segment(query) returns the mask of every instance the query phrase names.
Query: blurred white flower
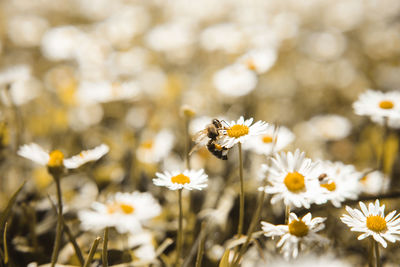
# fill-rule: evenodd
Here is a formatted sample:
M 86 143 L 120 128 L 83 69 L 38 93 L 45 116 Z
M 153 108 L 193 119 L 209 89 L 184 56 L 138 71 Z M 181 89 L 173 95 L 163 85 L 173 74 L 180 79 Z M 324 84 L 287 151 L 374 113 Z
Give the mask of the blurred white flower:
M 83 34 L 77 27 L 71 26 L 61 26 L 59 27 L 51 28 L 45 33 L 42 39 L 42 44 L 41 46 L 43 55 L 51 60 L 60 60 L 73 59 L 76 54 L 77 49 L 81 43 L 80 40 Z
M 358 115 L 369 116 L 371 120 L 382 125 L 386 119 L 389 126 L 395 128 L 400 128 L 400 92 L 396 91 L 383 92 L 371 90 L 367 90 L 367 91 L 361 94 L 356 102 L 353 103 L 354 112 Z
M 242 115 L 237 121 L 231 121 L 227 126 L 223 126 L 226 128 L 226 133 L 221 141 L 221 145 L 228 148 L 232 147 L 236 144 L 239 143 L 243 144 L 252 138 L 256 138 L 256 137 L 267 133 L 268 123 L 262 121 L 258 121 L 253 124 L 253 118 L 245 120 Z
M 300 219 L 294 213 L 290 213 L 288 225 L 275 225 L 265 222 L 261 222 L 263 231 L 265 236 L 270 237 L 280 236 L 281 238 L 277 244 L 277 247 L 282 249 L 285 259 L 294 258 L 298 257 L 299 251 L 309 247 L 315 243 L 327 243 L 328 240 L 316 233 L 321 230 L 325 228 L 324 222 L 327 218 L 318 217 L 312 218 L 311 213 L 307 213 L 305 216 Z
M 244 35 L 239 26 L 231 23 L 225 23 L 221 24 L 216 24 L 204 29 L 200 36 L 200 44 L 202 48 L 208 51 L 222 51 L 226 53 L 237 53 L 243 49 L 245 40 L 244 39 Z
M 303 132 L 311 141 L 316 139 L 324 141 L 333 141 L 342 139 L 346 137 L 350 134 L 352 127 L 351 122 L 346 118 L 342 116 L 333 114 L 328 114 L 324 115 L 318 115 L 311 118 L 306 124 L 304 130 L 307 132 Z
M 308 254 L 304 255 L 304 254 L 300 255 L 295 259 L 291 259 L 290 261 L 283 259 L 275 258 L 268 261 L 268 266 L 273 267 L 290 267 L 294 266 L 299 267 L 320 266 L 329 267 L 350 267 L 354 266 L 352 263 L 348 262 L 344 259 L 343 259 L 336 255 L 330 254 L 323 253 L 325 254 Z M 262 267 L 266 265 L 259 264 L 252 267 Z
M 244 149 L 248 149 L 253 151 L 258 154 L 271 155 L 269 154 L 277 152 L 283 149 L 291 143 L 292 143 L 295 138 L 294 134 L 287 128 L 283 126 L 276 126 L 272 124 L 268 124 L 265 134 L 260 135 L 254 138 L 252 138 L 243 145 Z
M 9 67 L 0 71 L 0 86 L 11 84 L 18 81 L 28 80 L 31 76 L 31 70 L 30 66 L 25 64 L 20 64 L 22 65 L 17 65 Z
M 88 129 L 90 126 L 95 125 L 101 121 L 104 113 L 103 109 L 101 105 L 94 103 L 96 104 L 82 105 L 72 108 L 68 110 L 68 122 L 71 128 L 76 131 L 82 131 Z
M 369 202 L 368 209 L 363 202 L 359 202 L 361 210 L 353 209 L 346 205 L 346 210 L 350 215 L 345 214 L 340 218 L 342 222 L 349 226 L 351 231 L 360 232 L 364 233 L 357 237 L 359 241 L 367 237 L 371 236 L 384 247 L 387 248 L 387 240 L 394 243 L 400 239 L 400 213 L 396 215 L 396 211 L 392 211 L 385 217 L 384 213 L 385 205 L 380 206 L 379 200 L 377 199 L 374 204 Z
M 158 133 L 151 139 L 146 140 L 141 143 L 136 151 L 136 156 L 139 161 L 146 163 L 158 163 L 167 156 L 171 151 L 173 147 L 174 143 L 174 136 L 172 132 L 168 130 L 163 130 Z
M 275 49 L 271 48 L 265 48 L 263 49 L 257 49 L 251 50 L 249 51 L 237 60 L 237 63 L 243 65 L 249 69 L 254 71 L 258 74 L 262 74 L 268 71 L 275 63 L 277 59 L 277 53 Z
M 313 203 L 317 197 L 322 195 L 323 190 L 320 186 L 318 180 L 319 171 L 317 162 L 313 162 L 310 158 L 305 158 L 305 153 L 297 149 L 294 153 L 290 152 L 284 153 L 286 152 L 277 153 L 273 156 L 271 166 L 266 165 L 262 165 L 265 177 L 269 183 L 269 185 L 259 188 L 259 190 L 264 190 L 267 194 L 272 194 L 271 203 L 274 204 L 282 199 L 285 205 L 309 208 L 311 203 Z
M 94 202 L 92 205 L 92 210 L 84 210 L 78 212 L 78 216 L 81 222 L 81 227 L 85 230 L 98 231 L 108 227 L 114 227 L 120 233 L 142 233 L 142 224 L 151 219 L 157 216 L 161 213 L 161 207 L 153 196 L 149 192 L 141 193 L 136 191 L 132 193 L 123 193 L 119 192 L 112 196 L 110 196 L 106 203 Z
M 34 15 L 17 15 L 10 18 L 7 28 L 8 36 L 11 40 L 16 46 L 25 47 L 32 47 L 40 45 L 41 40 L 43 35 L 49 26 L 47 20 L 42 17 Z
M 143 48 L 139 47 L 134 47 L 129 50 L 125 51 L 115 51 L 110 54 L 108 60 L 107 64 L 110 71 L 113 75 L 114 78 L 121 75 L 130 76 L 133 74 L 139 73 L 144 70 L 147 66 L 149 62 L 149 55 L 148 51 Z
M 252 91 L 256 87 L 258 80 L 257 75 L 246 66 L 239 64 L 235 64 L 224 68 L 215 73 L 213 79 L 213 83 L 216 88 L 220 92 L 225 95 L 234 97 L 238 97 L 246 95 Z
M 324 188 L 327 192 L 322 192 L 324 196 L 318 197 L 315 200 L 316 203 L 323 203 L 328 199 L 333 205 L 338 208 L 342 205 L 340 204 L 347 199 L 356 199 L 360 193 L 361 189 L 359 183 L 359 174 L 353 165 L 346 165 L 341 162 L 324 161 L 320 163 L 320 172 L 319 178 L 320 186 Z M 327 199 L 323 201 L 319 201 L 319 198 Z
M 166 74 L 161 68 L 157 67 L 152 67 L 140 73 L 141 74 L 137 76 L 137 81 L 139 84 L 140 88 L 142 88 L 143 93 L 150 95 L 152 97 L 160 97 L 160 93 L 165 87 L 167 83 L 167 76 Z
M 304 50 L 312 57 L 317 60 L 325 61 L 334 60 L 340 57 L 346 48 L 346 40 L 342 34 L 335 32 L 317 32 L 309 35 L 306 40 L 304 44 L 303 50 Z
M 369 172 L 359 180 L 362 192 L 369 193 L 367 194 L 375 195 L 380 193 L 384 193 L 388 191 L 390 184 L 390 178 L 383 173 L 379 171 L 371 171 L 373 172 Z
M 41 147 L 34 143 L 29 143 L 31 144 L 21 146 L 18 151 L 17 154 L 25 158 L 29 159 L 38 164 L 43 166 L 54 167 L 64 167 L 68 169 L 73 169 L 77 168 L 90 161 L 95 161 L 99 159 L 107 153 L 108 153 L 109 149 L 107 145 L 103 144 L 94 148 L 94 149 L 82 151 L 81 153 L 68 159 L 64 159 L 64 154 L 59 150 L 54 150 L 50 153 L 46 151 Z
M 153 178 L 153 183 L 157 186 L 164 186 L 171 190 L 185 189 L 190 190 L 196 189 L 197 190 L 201 190 L 206 187 L 207 187 L 208 175 L 204 173 L 203 169 L 198 170 L 184 170 L 183 172 L 177 171 L 171 171 L 173 172 L 166 171 L 163 173 L 156 173 L 157 178 Z

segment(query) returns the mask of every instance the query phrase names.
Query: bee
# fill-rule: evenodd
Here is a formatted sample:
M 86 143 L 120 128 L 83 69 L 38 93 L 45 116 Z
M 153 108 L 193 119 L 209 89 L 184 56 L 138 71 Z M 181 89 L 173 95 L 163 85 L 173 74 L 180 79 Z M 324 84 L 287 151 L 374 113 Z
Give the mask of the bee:
M 228 159 L 227 155 L 229 150 L 228 148 L 221 145 L 220 141 L 224 134 L 226 129 L 227 128 L 223 126 L 221 121 L 217 119 L 213 119 L 211 123 L 206 126 L 206 128 L 196 133 L 192 139 L 196 144 L 190 152 L 189 155 L 191 155 L 194 151 L 198 150 L 202 146 L 206 146 L 209 151 L 216 157 L 223 160 L 227 160 Z

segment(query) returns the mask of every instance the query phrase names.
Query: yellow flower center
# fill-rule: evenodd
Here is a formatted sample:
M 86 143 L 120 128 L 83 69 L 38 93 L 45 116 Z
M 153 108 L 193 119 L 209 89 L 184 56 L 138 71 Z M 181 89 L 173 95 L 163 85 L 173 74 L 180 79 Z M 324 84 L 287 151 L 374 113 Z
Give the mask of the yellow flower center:
M 387 225 L 385 219 L 382 217 L 378 215 L 368 216 L 366 222 L 367 228 L 375 232 L 381 232 L 387 229 Z
M 301 220 L 294 220 L 288 225 L 289 231 L 290 234 L 295 236 L 298 237 L 303 237 L 307 235 L 309 230 L 308 226 Z
M 330 191 L 335 191 L 336 187 L 336 186 L 335 182 L 330 182 L 332 183 L 320 184 L 320 186 L 325 188 Z
M 183 184 L 190 183 L 190 178 L 182 174 L 178 174 L 180 175 L 173 176 L 171 179 L 171 182 L 174 183 Z
M 136 209 L 132 206 L 128 204 L 124 203 L 113 203 L 107 207 L 107 211 L 110 215 L 111 214 L 118 212 L 118 211 L 123 213 L 126 214 L 132 214 L 135 210 Z
M 228 136 L 231 137 L 238 138 L 242 136 L 247 135 L 249 132 L 249 127 L 245 125 L 234 125 L 228 129 L 227 132 Z
M 152 148 L 154 144 L 153 141 L 149 140 L 151 141 L 146 141 L 141 144 L 141 147 L 145 149 L 150 149 Z
M 368 177 L 367 176 L 363 176 L 360 180 L 361 183 L 365 185 L 366 184 L 367 184 Z
M 55 150 L 51 152 L 49 156 L 50 156 L 49 160 L 47 165 L 50 167 L 59 167 L 63 166 L 63 162 L 64 156 L 62 152 L 58 150 Z
M 248 69 L 252 70 L 256 70 L 256 65 L 255 65 L 253 60 L 252 59 L 248 59 L 250 60 L 247 60 L 246 64 L 247 64 Z
M 263 143 L 272 143 L 273 142 L 273 138 L 271 136 L 267 135 L 264 135 L 262 139 Z
M 379 104 L 379 107 L 383 109 L 392 109 L 394 107 L 394 103 L 393 102 L 388 100 L 383 100 L 385 101 L 381 101 Z
M 305 188 L 305 184 L 304 177 L 303 175 L 297 172 L 293 172 L 287 174 L 284 180 L 284 184 L 285 184 L 289 191 L 296 193 L 304 189 Z

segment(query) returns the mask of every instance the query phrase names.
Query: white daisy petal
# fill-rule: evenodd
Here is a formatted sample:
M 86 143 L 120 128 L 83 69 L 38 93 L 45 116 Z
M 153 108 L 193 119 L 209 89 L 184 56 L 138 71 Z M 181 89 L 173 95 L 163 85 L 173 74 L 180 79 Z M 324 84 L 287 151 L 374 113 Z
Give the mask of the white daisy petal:
M 30 143 L 32 144 L 27 144 L 20 147 L 17 153 L 19 155 L 26 158 L 31 160 L 36 163 L 45 166 L 48 162 L 50 157 L 48 153 L 36 143 Z
M 87 150 L 83 151 L 79 154 L 67 159 L 64 159 L 64 166 L 69 169 L 74 169 L 79 167 L 86 163 L 91 161 L 95 161 L 99 159 L 107 153 L 108 153 L 109 149 L 108 145 L 102 144 L 90 150 Z

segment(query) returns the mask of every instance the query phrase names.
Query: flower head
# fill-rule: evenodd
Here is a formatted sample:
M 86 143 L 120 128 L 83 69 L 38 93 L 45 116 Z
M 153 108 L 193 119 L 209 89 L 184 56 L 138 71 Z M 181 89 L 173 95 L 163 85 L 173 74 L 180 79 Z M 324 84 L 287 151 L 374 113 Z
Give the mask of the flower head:
M 157 178 L 153 179 L 153 183 L 158 186 L 164 186 L 172 190 L 182 189 L 184 188 L 190 190 L 194 189 L 201 190 L 207 186 L 207 182 L 208 178 L 207 174 L 205 174 L 203 169 L 195 171 L 196 170 L 186 170 L 182 172 L 174 171 L 170 172 L 166 171 L 163 173 L 156 173 Z
M 312 243 L 317 242 L 324 243 L 328 241 L 325 238 L 315 234 L 326 226 L 323 223 L 326 218 L 316 217 L 313 220 L 311 213 L 306 214 L 305 216 L 300 219 L 294 213 L 290 213 L 289 217 L 289 221 L 288 225 L 275 225 L 265 222 L 261 222 L 263 231 L 265 236 L 270 237 L 280 236 L 281 238 L 276 246 L 282 248 L 285 258 L 287 259 L 291 257 L 295 258 L 298 256 L 299 250 L 303 249 Z
M 136 155 L 139 161 L 146 163 L 155 163 L 159 162 L 163 159 L 169 154 L 173 147 L 174 141 L 174 137 L 172 133 L 168 130 L 163 130 L 158 133 L 152 138 L 146 140 L 141 143 L 136 151 Z
M 31 160 L 38 164 L 52 168 L 64 167 L 68 169 L 73 169 L 77 168 L 90 161 L 95 161 L 99 159 L 109 151 L 109 147 L 107 145 L 103 144 L 94 148 L 94 149 L 82 151 L 81 153 L 70 158 L 65 159 L 63 153 L 59 150 L 54 150 L 50 152 L 46 152 L 43 148 L 38 145 L 34 143 L 31 143 L 20 147 L 17 153 L 21 156 Z
M 350 215 L 345 214 L 339 219 L 343 220 L 341 221 L 351 228 L 351 231 L 360 232 L 364 233 L 357 237 L 359 241 L 371 235 L 377 242 L 381 243 L 383 247 L 387 247 L 387 240 L 393 243 L 398 240 L 400 240 L 400 213 L 396 215 L 396 211 L 391 211 L 385 218 L 384 213 L 385 205 L 380 206 L 379 200 L 377 199 L 374 204 L 369 202 L 368 209 L 363 202 L 359 202 L 361 210 L 353 209 L 346 205 L 346 210 Z
M 384 93 L 379 91 L 367 90 L 366 92 L 360 95 L 358 100 L 353 103 L 353 107 L 356 114 L 359 115 L 369 116 L 371 120 L 382 125 L 386 119 L 389 126 L 395 128 L 400 128 L 400 92 L 394 91 Z
M 245 120 L 242 115 L 237 122 L 233 121 L 226 128 L 226 132 L 223 140 L 222 145 L 229 148 L 233 146 L 238 143 L 244 143 L 252 137 L 262 135 L 267 133 L 267 129 L 268 125 L 265 121 L 258 121 L 252 125 L 253 118 Z
M 275 195 L 271 199 L 271 203 L 274 204 L 280 200 L 284 201 L 285 205 L 293 205 L 297 207 L 302 207 L 309 208 L 311 203 L 313 203 L 317 196 L 323 195 L 322 194 L 323 189 L 319 186 L 318 179 L 318 163 L 312 161 L 311 159 L 305 158 L 305 153 L 297 149 L 295 153 L 289 152 L 286 153 L 282 152 L 280 154 L 276 153 L 273 157 L 271 167 L 264 165 L 262 167 L 266 174 L 268 173 L 266 178 L 270 184 L 264 187 L 259 188 L 259 190 L 264 190 L 266 193 Z
M 86 230 L 93 230 L 95 231 L 103 229 L 106 227 L 115 227 L 119 233 L 137 233 L 142 231 L 142 223 L 161 214 L 161 208 L 160 206 L 150 193 L 142 193 L 138 192 L 128 193 L 121 193 L 119 192 L 109 198 L 106 203 L 96 202 L 92 204 L 92 210 L 84 210 L 79 212 L 78 216 L 81 221 L 82 228 Z

